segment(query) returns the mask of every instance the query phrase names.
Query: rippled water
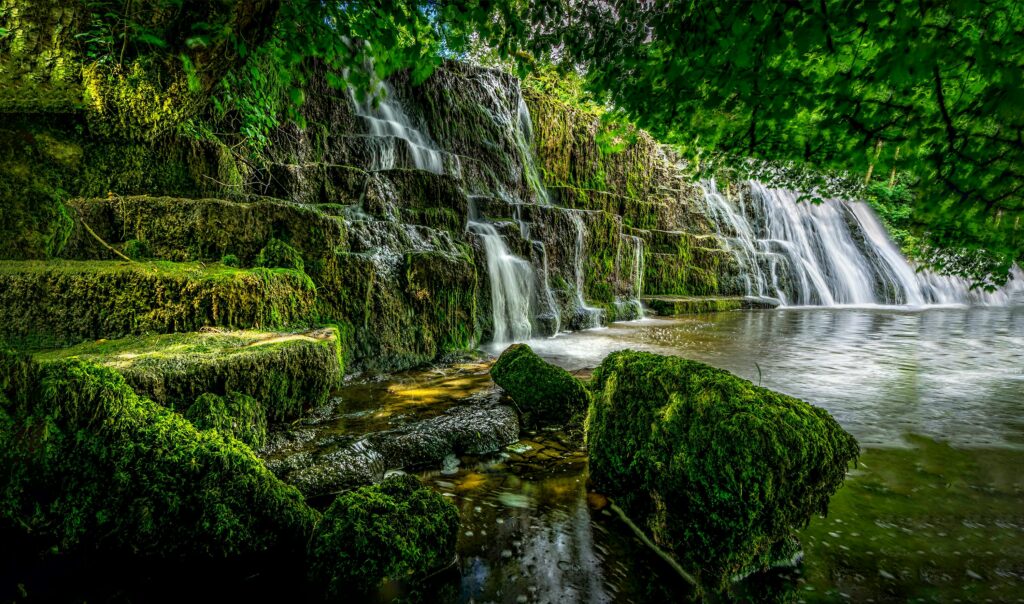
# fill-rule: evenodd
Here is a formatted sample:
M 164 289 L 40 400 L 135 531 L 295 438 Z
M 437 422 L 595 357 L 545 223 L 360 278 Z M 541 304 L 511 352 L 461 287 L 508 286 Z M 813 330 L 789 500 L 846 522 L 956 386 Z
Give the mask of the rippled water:
M 612 350 L 632 348 L 695 358 L 826 408 L 863 443 L 862 461 L 833 499 L 828 518 L 816 518 L 801 534 L 805 555 L 802 565 L 753 577 L 737 587 L 737 598 L 754 601 L 953 602 L 1024 602 L 1024 308 L 962 308 L 912 312 L 889 309 L 803 309 L 722 313 L 667 320 L 646 320 L 530 342 L 541 355 L 575 372 L 592 368 Z M 462 560 L 460 594 L 445 600 L 514 602 L 686 601 L 695 595 L 613 518 L 593 505 L 596 494 L 585 492 L 585 463 L 570 464 L 570 484 L 557 474 L 558 465 L 530 460 L 531 449 L 498 464 L 478 464 L 450 478 L 427 474 L 424 478 L 456 499 L 469 526 L 496 526 L 511 515 L 518 517 L 520 534 L 509 538 L 502 532 L 460 537 Z M 496 554 L 525 539 L 534 539 L 528 563 L 516 548 L 508 559 Z M 563 571 L 566 560 L 575 561 L 586 573 Z M 520 503 L 514 511 L 506 507 L 508 500 Z

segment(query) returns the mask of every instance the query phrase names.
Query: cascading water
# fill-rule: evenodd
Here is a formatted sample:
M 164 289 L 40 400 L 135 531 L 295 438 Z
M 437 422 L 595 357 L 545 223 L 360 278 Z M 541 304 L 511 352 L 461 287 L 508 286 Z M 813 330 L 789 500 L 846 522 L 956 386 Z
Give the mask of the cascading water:
M 585 229 L 580 211 L 567 211 L 575 230 L 575 240 L 573 266 L 575 279 L 575 283 L 577 327 L 581 329 L 587 329 L 600 326 L 602 310 L 588 306 L 584 298 L 584 286 L 585 278 L 583 266 L 585 246 Z
M 1005 304 L 1016 290 L 1024 290 L 1024 281 L 1016 279 L 1007 287 L 995 292 L 972 291 L 964 279 L 936 275 L 926 271 L 917 272 L 900 253 L 871 209 L 865 203 L 831 199 L 819 204 L 797 202 L 796 192 L 769 188 L 751 181 L 735 204 L 719 192 L 714 181 L 703 183 L 707 207 L 728 250 L 732 252 L 742 273 L 747 295 L 775 298 L 785 305 L 865 305 L 869 304 L 922 306 L 929 304 Z
M 534 276 L 532 267 L 529 262 L 512 254 L 495 227 L 489 223 L 470 221 L 468 225 L 469 230 L 479 236 L 483 244 L 486 257 L 491 294 L 493 325 L 493 343 L 502 343 L 528 340 L 532 334 L 531 311 Z
M 411 120 L 402 108 L 389 84 L 382 80 L 377 80 L 371 93 L 360 100 L 352 88 L 351 96 L 357 115 L 364 120 L 368 134 L 373 137 L 369 143 L 370 149 L 371 172 L 399 167 L 398 162 L 399 153 L 396 146 L 400 140 L 407 147 L 415 168 L 439 174 L 444 173 L 444 164 L 443 155 L 421 129 L 414 126 Z

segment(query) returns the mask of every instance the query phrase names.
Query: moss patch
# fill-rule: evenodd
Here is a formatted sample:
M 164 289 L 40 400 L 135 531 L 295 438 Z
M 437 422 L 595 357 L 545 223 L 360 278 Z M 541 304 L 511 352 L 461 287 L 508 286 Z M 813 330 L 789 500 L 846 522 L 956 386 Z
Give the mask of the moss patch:
M 58 347 L 90 339 L 107 338 L 151 332 L 195 331 L 206 326 L 237 328 L 270 328 L 311 323 L 316 291 L 307 275 L 284 269 L 263 269 L 241 270 L 216 265 L 182 264 L 163 262 L 132 263 L 57 261 L 50 262 L 28 261 L 24 262 L 0 262 L 0 336 L 28 348 Z
M 595 488 L 613 497 L 656 543 L 694 571 L 703 586 L 714 591 L 725 587 L 731 577 L 757 570 L 795 553 L 797 529 L 806 526 L 813 514 L 826 514 L 829 500 L 844 480 L 847 466 L 860 452 L 856 441 L 825 411 L 797 399 L 762 388 L 722 370 L 685 359 L 624 350 L 609 355 L 594 373 L 592 385 L 594 395 L 587 421 L 587 440 L 590 453 L 590 474 Z
M 0 520 L 41 537 L 60 550 L 92 548 L 159 556 L 197 555 L 217 558 L 273 550 L 300 551 L 319 515 L 306 505 L 298 491 L 275 478 L 246 445 L 219 432 L 199 430 L 179 414 L 135 394 L 116 371 L 73 359 L 41 365 L 9 352 L 0 352 L 0 466 Z
M 70 348 L 36 355 L 41 362 L 47 363 L 75 357 L 109 367 L 120 373 L 139 394 L 183 411 L 205 393 L 230 397 L 233 393 L 252 397 L 260 402 L 265 414 L 273 421 L 289 420 L 299 416 L 303 410 L 322 404 L 332 389 L 340 385 L 342 374 L 341 356 L 337 330 L 325 329 L 305 334 L 287 334 L 251 331 L 186 333 L 139 337 L 83 344 Z
M 184 412 L 184 416 L 188 419 L 200 430 L 214 430 L 231 436 L 257 450 L 265 446 L 267 435 L 267 414 L 262 404 L 251 396 L 235 392 L 230 392 L 224 396 L 208 393 L 202 395 Z
M 449 563 L 454 559 L 459 519 L 457 509 L 441 495 L 422 486 L 416 478 L 407 474 L 387 479 L 382 483 L 340 495 L 325 513 L 309 546 L 309 576 L 314 583 L 325 586 L 328 598 L 351 597 L 353 588 L 359 591 L 373 590 L 386 579 L 396 580 L 420 577 Z
M 580 422 L 590 402 L 589 394 L 583 384 L 562 368 L 545 362 L 526 344 L 515 344 L 505 350 L 491 369 L 491 376 L 513 399 L 526 417 L 526 423 L 534 425 L 546 423 L 573 424 Z

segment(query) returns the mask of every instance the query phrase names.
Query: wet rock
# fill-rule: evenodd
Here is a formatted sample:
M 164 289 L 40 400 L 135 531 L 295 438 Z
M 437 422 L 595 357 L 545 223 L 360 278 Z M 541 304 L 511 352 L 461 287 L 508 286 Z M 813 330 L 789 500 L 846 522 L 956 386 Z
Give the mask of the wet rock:
M 518 439 L 519 423 L 516 411 L 505 405 L 483 402 L 456 406 L 441 415 L 395 429 L 367 434 L 357 440 L 348 437 L 327 435 L 313 441 L 305 451 L 268 460 L 267 465 L 274 473 L 295 486 L 307 496 L 318 496 L 380 481 L 388 470 L 441 466 L 446 457 L 453 455 L 476 455 L 496 451 Z M 287 436 L 276 436 L 283 442 L 287 442 Z M 278 451 L 288 446 L 281 444 Z
M 795 533 L 815 514 L 826 514 L 830 497 L 843 482 L 848 465 L 860 452 L 856 441 L 824 410 L 794 398 L 762 388 L 722 370 L 685 359 L 624 350 L 609 355 L 594 373 L 592 387 L 594 394 L 588 418 L 587 442 L 590 454 L 590 474 L 595 490 L 610 496 L 661 547 L 695 573 L 699 582 L 710 591 L 724 588 L 730 579 L 792 559 L 799 548 Z
M 527 426 L 551 423 L 580 425 L 589 403 L 589 395 L 583 384 L 566 371 L 541 359 L 527 344 L 516 344 L 506 349 L 491 369 L 491 376 L 514 400 L 523 414 Z

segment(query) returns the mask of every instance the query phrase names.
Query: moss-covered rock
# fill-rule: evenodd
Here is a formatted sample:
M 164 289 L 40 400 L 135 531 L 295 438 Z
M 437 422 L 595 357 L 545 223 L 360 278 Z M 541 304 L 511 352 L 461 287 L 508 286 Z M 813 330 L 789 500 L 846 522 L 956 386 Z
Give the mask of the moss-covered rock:
M 256 260 L 256 265 L 261 267 L 270 268 L 282 268 L 293 269 L 300 272 L 304 271 L 304 262 L 301 253 L 293 247 L 286 243 L 273 237 L 261 250 Z
M 164 262 L 129 263 L 119 262 L 37 261 L 15 262 L 0 261 L 0 337 L 29 348 L 46 348 L 72 344 L 88 339 L 113 338 L 150 332 L 194 331 L 209 326 L 236 328 L 270 328 L 309 324 L 313 317 L 316 289 L 307 275 L 286 269 L 264 269 L 240 270 L 217 265 L 183 264 Z
M 325 513 L 309 545 L 309 576 L 313 582 L 326 588 L 326 595 L 331 598 L 351 597 L 353 588 L 357 591 L 373 590 L 385 580 L 415 579 L 454 561 L 459 518 L 456 508 L 441 495 L 422 486 L 416 478 L 408 475 L 393 476 L 376 485 L 361 488 L 339 496 Z
M 230 392 L 224 396 L 208 393 L 202 395 L 182 414 L 201 430 L 214 430 L 231 436 L 257 450 L 265 446 L 267 435 L 267 414 L 262 404 L 251 396 L 235 392 Z
M 860 453 L 857 442 L 825 411 L 797 399 L 762 388 L 722 370 L 684 359 L 626 350 L 609 355 L 595 371 L 591 385 L 594 395 L 587 421 L 587 442 L 590 453 L 590 474 L 595 488 L 614 497 L 627 514 L 663 548 L 696 573 L 700 584 L 713 591 L 725 587 L 731 577 L 758 570 L 796 553 L 796 530 L 806 525 L 814 514 L 826 514 L 829 499 L 843 482 L 848 465 Z
M 0 503 L 0 522 L 38 536 L 59 550 L 97 549 L 157 556 L 204 556 L 216 558 L 269 551 L 301 551 L 319 515 L 304 502 L 299 492 L 275 478 L 247 446 L 221 432 L 199 430 L 179 414 L 137 395 L 115 371 L 74 359 L 40 365 L 10 352 L 0 352 Z
M 265 415 L 273 421 L 296 419 L 306 409 L 318 406 L 326 400 L 330 391 L 340 385 L 343 373 L 338 332 L 331 328 L 305 333 L 282 333 L 249 331 L 233 332 L 209 331 L 123 338 L 117 340 L 84 343 L 74 347 L 38 354 L 37 359 L 44 364 L 74 357 L 109 367 L 120 373 L 137 393 L 165 405 L 184 411 L 206 392 L 225 397 L 234 393 L 252 397 L 260 403 Z
M 515 344 L 505 350 L 491 369 L 491 376 L 514 400 L 524 415 L 527 425 L 535 425 L 547 423 L 574 424 L 581 422 L 590 401 L 589 393 L 582 383 L 562 368 L 545 362 L 527 344 Z

